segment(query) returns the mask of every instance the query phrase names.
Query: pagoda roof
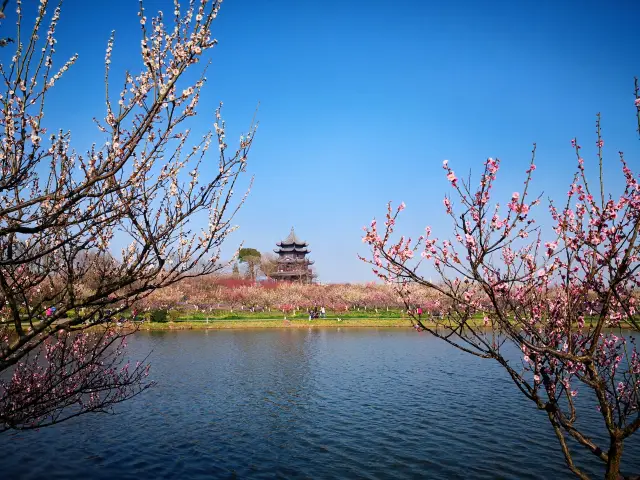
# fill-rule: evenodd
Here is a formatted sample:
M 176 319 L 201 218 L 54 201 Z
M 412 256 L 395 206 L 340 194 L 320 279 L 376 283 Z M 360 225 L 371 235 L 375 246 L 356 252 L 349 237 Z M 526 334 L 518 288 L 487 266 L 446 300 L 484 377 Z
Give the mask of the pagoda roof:
M 311 252 L 305 247 L 292 246 L 290 247 L 281 247 L 277 249 L 273 249 L 275 253 L 287 253 L 291 252 L 302 253 L 306 254 Z
M 289 235 L 285 239 L 280 242 L 276 243 L 277 246 L 285 246 L 298 245 L 302 247 L 307 247 L 308 243 L 302 240 L 301 240 L 295 235 L 294 228 L 292 227 Z

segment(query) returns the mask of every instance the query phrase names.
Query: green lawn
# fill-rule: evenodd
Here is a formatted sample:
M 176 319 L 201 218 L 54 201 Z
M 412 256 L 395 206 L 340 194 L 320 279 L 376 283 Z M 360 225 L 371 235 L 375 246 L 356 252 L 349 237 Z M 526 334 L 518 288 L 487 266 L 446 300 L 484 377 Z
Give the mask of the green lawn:
M 300 310 L 295 314 L 291 312 L 284 313 L 280 310 L 273 309 L 270 311 L 252 312 L 248 310 L 202 312 L 184 312 L 179 315 L 178 321 L 227 320 L 276 319 L 283 320 L 285 316 L 290 320 L 297 319 L 301 319 L 308 320 L 308 314 L 305 310 Z M 375 309 L 341 311 L 327 311 L 326 315 L 328 318 L 355 319 L 396 319 L 407 318 L 407 314 L 400 310 L 391 310 L 379 309 L 376 313 Z
M 355 319 L 343 319 L 331 318 L 310 320 L 299 318 L 288 320 L 281 318 L 273 319 L 211 319 L 207 322 L 206 320 L 182 320 L 175 322 L 165 322 L 161 323 L 151 322 L 140 324 L 140 330 L 171 330 L 194 329 L 225 329 L 252 328 L 321 327 L 402 327 L 407 328 L 411 327 L 411 322 L 407 319 L 375 319 L 371 318 Z

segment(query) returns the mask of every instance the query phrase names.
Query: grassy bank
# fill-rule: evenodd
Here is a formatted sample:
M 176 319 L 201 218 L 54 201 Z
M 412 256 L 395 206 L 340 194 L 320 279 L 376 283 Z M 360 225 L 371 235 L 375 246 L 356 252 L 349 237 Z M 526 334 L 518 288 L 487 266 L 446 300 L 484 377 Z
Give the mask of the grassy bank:
M 156 322 L 146 322 L 140 325 L 140 330 L 191 330 L 224 329 L 267 328 L 306 328 L 329 327 L 394 327 L 411 328 L 411 321 L 406 318 L 358 318 L 344 319 L 330 318 L 309 320 L 300 318 L 288 320 L 263 318 L 261 319 L 255 318 L 253 319 L 209 319 L 209 321 L 198 321 Z
M 308 313 L 303 310 L 298 310 L 297 313 L 287 312 L 286 314 L 279 310 L 274 309 L 270 311 L 263 311 L 237 310 L 233 311 L 223 310 L 215 310 L 211 312 L 202 312 L 190 311 L 182 312 L 173 310 L 169 312 L 169 316 L 175 316 L 178 321 L 195 321 L 244 320 L 283 320 L 285 316 L 288 320 L 308 320 Z M 359 310 L 339 311 L 327 311 L 326 316 L 331 319 L 398 319 L 407 318 L 406 312 L 396 309 L 388 310 L 363 309 Z
M 399 316 L 395 318 L 329 318 L 308 320 L 308 316 L 304 318 L 299 317 L 285 320 L 281 317 L 277 318 L 212 318 L 206 319 L 182 318 L 177 321 L 159 322 L 146 322 L 139 324 L 140 330 L 150 331 L 169 330 L 194 330 L 227 329 L 276 328 L 309 328 L 332 327 L 379 327 L 412 328 L 411 318 Z M 468 323 L 475 327 L 483 327 L 483 321 L 481 317 L 471 319 Z M 424 325 L 430 327 L 436 327 L 434 322 L 424 321 Z M 627 324 L 622 328 L 630 328 Z

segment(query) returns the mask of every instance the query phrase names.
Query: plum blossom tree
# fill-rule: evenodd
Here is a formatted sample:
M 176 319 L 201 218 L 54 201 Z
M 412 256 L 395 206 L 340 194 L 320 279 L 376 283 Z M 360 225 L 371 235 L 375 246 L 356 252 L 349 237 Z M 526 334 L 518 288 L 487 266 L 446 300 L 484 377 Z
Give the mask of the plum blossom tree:
M 50 10 L 50 0 L 39 0 L 32 27 L 25 22 L 22 1 L 16 0 L 17 17 L 16 51 L 9 63 L 0 64 L 0 75 L 4 90 L 0 96 L 0 374 L 0 430 L 40 428 L 88 412 L 104 412 L 148 388 L 147 364 L 130 365 L 124 355 L 126 333 L 114 328 L 114 319 L 155 290 L 186 279 L 209 274 L 225 266 L 219 262 L 219 247 L 235 227 L 230 223 L 246 197 L 233 200 L 233 189 L 245 167 L 256 124 L 241 138 L 238 149 L 229 153 L 220 107 L 216 110 L 213 131 L 192 142 L 184 122 L 194 116 L 206 78 L 202 74 L 192 84 L 184 77 L 217 43 L 210 30 L 222 0 L 191 0 L 185 10 L 176 0 L 171 15 L 148 18 L 140 1 L 140 26 L 139 71 L 127 72 L 116 80 L 120 88 L 115 93 L 110 69 L 116 34 L 108 38 L 105 59 L 105 116 L 95 121 L 98 131 L 94 145 L 84 155 L 72 150 L 70 132 L 44 129 L 45 101 L 77 60 L 77 55 L 55 67 L 54 57 L 61 2 Z M 212 145 L 218 160 L 211 178 L 200 179 L 200 169 Z M 197 228 L 192 220 L 197 214 L 200 221 Z
M 177 283 L 156 290 L 135 305 L 140 310 L 178 308 L 182 310 L 202 309 L 209 310 L 219 309 L 278 308 L 282 305 L 290 305 L 289 310 L 304 310 L 310 307 L 323 306 L 327 309 L 339 312 L 350 311 L 359 307 L 363 310 L 378 309 L 401 309 L 406 308 L 403 300 L 391 285 L 369 283 L 365 285 L 357 284 L 304 284 L 293 282 L 273 282 L 265 281 L 256 283 L 246 280 L 232 278 L 228 274 L 185 279 Z M 440 312 L 444 297 L 431 289 L 418 285 L 413 285 L 410 294 L 410 304 L 434 312 Z M 88 279 L 98 278 L 102 273 L 94 272 Z
M 444 208 L 453 225 L 453 239 L 437 240 L 429 228 L 416 239 L 394 236 L 398 214 L 406 207 L 402 204 L 394 210 L 390 203 L 383 227 L 373 220 L 362 240 L 371 247 L 371 256 L 362 259 L 371 264 L 375 274 L 396 288 L 406 302 L 413 285 L 422 285 L 439 293 L 443 316 L 412 317 L 416 325 L 464 352 L 499 362 L 520 392 L 545 414 L 552 426 L 569 469 L 582 479 L 589 476 L 574 460 L 569 446 L 573 443 L 586 449 L 604 464 L 606 479 L 619 479 L 624 442 L 640 428 L 640 355 L 633 333 L 639 331 L 637 290 L 640 283 L 640 185 L 620 152 L 619 156 L 625 187 L 618 199 L 606 194 L 603 178 L 603 142 L 598 114 L 596 147 L 600 171 L 597 189 L 588 181 L 579 144 L 571 140 L 578 166 L 564 203 L 550 202 L 549 210 L 555 226 L 543 234 L 531 214 L 541 199 L 531 197 L 530 186 L 535 167 L 535 144 L 522 192 L 514 192 L 504 208 L 491 200 L 501 161 L 488 158 L 477 187 L 459 178 L 446 160 L 442 166 L 455 195 L 444 198 Z M 579 422 L 586 408 L 597 408 L 607 440 L 601 443 L 590 437 Z M 437 284 L 421 275 L 423 262 L 429 262 L 440 277 Z M 635 105 L 640 129 L 640 97 L 636 78 Z M 587 401 L 577 402 L 576 395 L 583 395 Z

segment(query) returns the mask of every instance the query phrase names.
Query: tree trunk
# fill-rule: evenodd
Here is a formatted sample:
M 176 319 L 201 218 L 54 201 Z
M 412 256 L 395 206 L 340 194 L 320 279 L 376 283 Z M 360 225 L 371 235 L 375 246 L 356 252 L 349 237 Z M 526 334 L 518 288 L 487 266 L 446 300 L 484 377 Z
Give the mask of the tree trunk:
M 611 437 L 610 447 L 608 453 L 608 457 L 607 468 L 605 476 L 605 480 L 617 480 L 619 477 L 620 466 L 623 449 L 623 443 L 622 439 L 615 437 Z

